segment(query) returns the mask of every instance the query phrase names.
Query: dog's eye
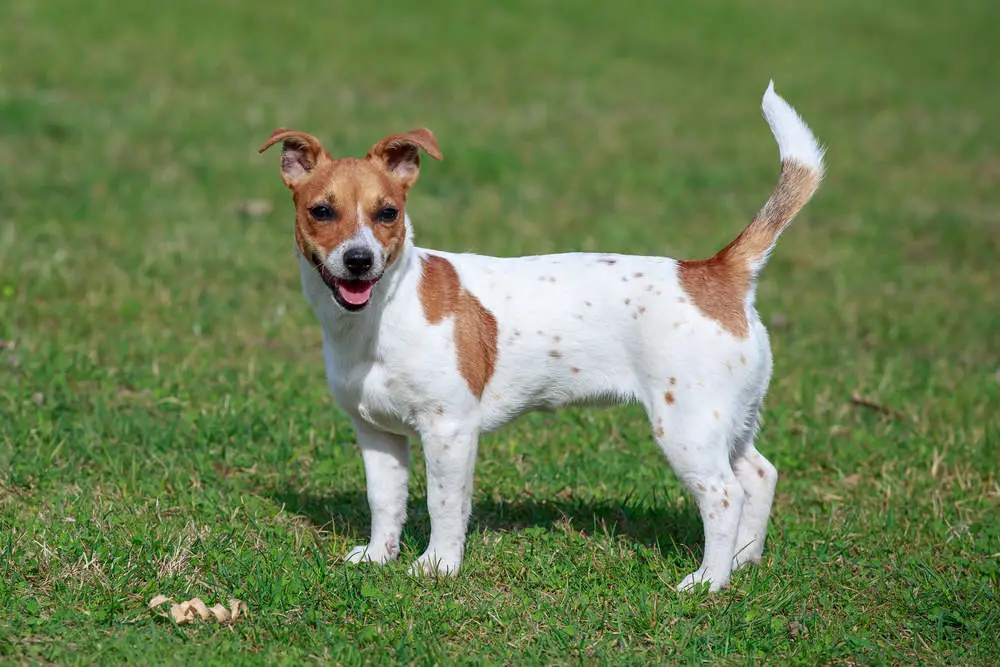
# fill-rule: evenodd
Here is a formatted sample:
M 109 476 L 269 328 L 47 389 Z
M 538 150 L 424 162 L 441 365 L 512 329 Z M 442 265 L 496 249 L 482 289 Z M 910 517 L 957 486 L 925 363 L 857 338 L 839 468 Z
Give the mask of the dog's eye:
M 387 223 L 396 222 L 399 213 L 398 209 L 391 207 L 385 207 L 376 213 L 376 220 L 380 222 Z
M 330 221 L 334 219 L 335 214 L 331 206 L 327 204 L 319 204 L 310 208 L 309 211 L 310 215 L 317 221 Z

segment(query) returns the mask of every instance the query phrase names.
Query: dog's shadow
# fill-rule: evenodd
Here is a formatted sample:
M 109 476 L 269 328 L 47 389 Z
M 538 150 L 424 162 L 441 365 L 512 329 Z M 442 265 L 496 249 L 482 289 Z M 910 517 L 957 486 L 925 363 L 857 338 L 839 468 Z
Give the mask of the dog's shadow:
M 701 520 L 692 502 L 685 503 L 679 507 L 654 494 L 645 498 L 626 497 L 618 500 L 587 500 L 571 498 L 517 498 L 510 500 L 478 497 L 474 502 L 469 529 L 470 535 L 479 532 L 513 532 L 535 527 L 553 531 L 562 531 L 567 523 L 577 532 L 590 537 L 610 535 L 624 538 L 633 543 L 656 548 L 662 553 L 684 549 L 698 555 L 702 552 L 702 531 Z M 367 542 L 370 517 L 366 496 L 359 490 L 320 496 L 287 490 L 272 493 L 271 497 L 289 512 L 304 517 L 317 526 L 326 527 L 359 543 Z M 425 495 L 411 495 L 403 542 L 425 545 L 431 533 Z

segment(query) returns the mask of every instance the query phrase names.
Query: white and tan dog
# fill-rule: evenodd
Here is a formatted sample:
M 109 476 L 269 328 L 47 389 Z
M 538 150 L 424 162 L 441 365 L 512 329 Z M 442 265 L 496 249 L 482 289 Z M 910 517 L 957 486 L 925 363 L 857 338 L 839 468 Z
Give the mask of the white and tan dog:
M 409 456 L 408 438 L 420 437 L 425 452 L 431 533 L 428 548 L 413 564 L 411 571 L 456 574 L 462 562 L 471 502 L 478 437 L 531 409 L 638 401 L 645 407 L 656 440 L 673 469 L 695 497 L 704 524 L 705 548 L 702 565 L 678 584 L 681 590 L 706 581 L 714 591 L 728 584 L 733 567 L 760 560 L 778 472 L 753 446 L 758 419 L 773 367 L 768 335 L 754 307 L 756 279 L 782 231 L 816 191 L 823 174 L 822 150 L 801 117 L 771 87 L 763 95 L 763 111 L 780 148 L 781 172 L 777 187 L 758 215 L 729 245 L 707 260 L 578 253 L 510 258 L 448 253 L 415 247 L 405 206 L 408 189 L 418 180 L 421 149 L 441 160 L 434 134 L 424 128 L 382 139 L 362 158 L 333 159 L 313 135 L 277 129 L 260 150 L 282 141 L 281 173 L 296 206 L 295 232 L 303 289 L 322 326 L 326 375 L 332 395 L 353 421 L 364 462 L 372 521 L 370 543 L 352 549 L 345 560 L 383 562 L 396 558 L 407 505 Z

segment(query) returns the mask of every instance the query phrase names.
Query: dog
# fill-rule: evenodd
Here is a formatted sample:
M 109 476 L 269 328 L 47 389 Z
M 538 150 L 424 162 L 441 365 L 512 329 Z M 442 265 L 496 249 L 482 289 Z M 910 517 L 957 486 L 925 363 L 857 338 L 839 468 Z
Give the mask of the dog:
M 645 407 L 654 437 L 673 469 L 696 500 L 704 527 L 705 545 L 702 565 L 679 583 L 679 591 L 704 582 L 713 591 L 728 586 L 732 570 L 761 559 L 778 471 L 754 446 L 760 412 L 773 369 L 768 334 L 754 307 L 756 282 L 780 234 L 815 193 L 823 177 L 823 149 L 798 113 L 775 92 L 772 80 L 762 99 L 762 110 L 778 145 L 781 164 L 779 183 L 761 210 L 733 241 L 709 259 L 690 260 L 610 254 L 576 253 L 506 258 L 444 252 L 416 247 L 405 201 L 419 175 L 422 152 L 443 159 L 433 132 L 424 128 L 389 136 L 376 143 L 363 158 L 333 158 L 311 134 L 278 128 L 259 150 L 282 142 L 281 175 L 296 207 L 294 232 L 303 291 L 321 326 L 326 376 L 332 396 L 352 420 L 364 464 L 371 515 L 370 542 L 348 552 L 345 561 L 385 563 L 396 558 L 407 509 L 410 438 L 420 438 L 425 456 L 431 533 L 426 551 L 411 564 L 411 573 L 455 575 L 463 562 L 478 438 L 529 410 L 638 401 Z

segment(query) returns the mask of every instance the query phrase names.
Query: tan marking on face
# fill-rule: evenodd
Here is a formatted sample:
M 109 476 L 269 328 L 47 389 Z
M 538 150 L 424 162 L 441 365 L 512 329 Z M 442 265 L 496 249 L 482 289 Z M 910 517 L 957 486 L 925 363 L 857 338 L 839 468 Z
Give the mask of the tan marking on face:
M 669 391 L 665 393 L 664 399 L 667 404 L 672 404 L 675 402 L 675 398 L 673 394 L 673 393 Z
M 258 151 L 262 152 L 282 141 L 281 171 L 284 182 L 291 189 L 296 208 L 295 241 L 300 250 L 310 261 L 323 260 L 338 246 L 358 233 L 363 226 L 369 228 L 377 243 L 381 245 L 386 269 L 396 261 L 404 248 L 406 236 L 405 213 L 406 194 L 419 175 L 421 149 L 439 161 L 442 156 L 433 133 L 425 128 L 385 137 L 370 149 L 365 159 L 345 158 L 334 160 L 315 137 L 305 133 L 278 127 Z M 331 220 L 315 220 L 308 210 L 320 203 L 330 205 L 336 216 Z M 376 219 L 383 208 L 395 208 L 398 212 L 395 221 L 383 221 Z
M 430 255 L 422 258 L 422 274 L 418 293 L 425 317 L 430 324 L 440 324 L 445 317 L 454 317 L 454 335 L 457 352 L 459 370 L 474 395 L 480 398 L 494 371 L 497 352 L 497 322 L 492 313 L 485 309 L 477 298 L 462 287 L 457 273 L 451 263 L 443 257 Z
M 296 208 L 296 240 L 300 249 L 307 258 L 317 253 L 323 259 L 346 241 L 358 235 L 363 227 L 367 227 L 382 248 L 387 268 L 397 259 L 405 243 L 404 209 L 406 200 L 406 190 L 371 161 L 351 158 L 320 162 L 304 181 L 293 188 L 293 198 Z M 328 204 L 334 211 L 334 219 L 329 221 L 316 221 L 309 210 L 318 204 Z M 396 221 L 388 223 L 375 220 L 378 212 L 387 207 L 398 209 Z

